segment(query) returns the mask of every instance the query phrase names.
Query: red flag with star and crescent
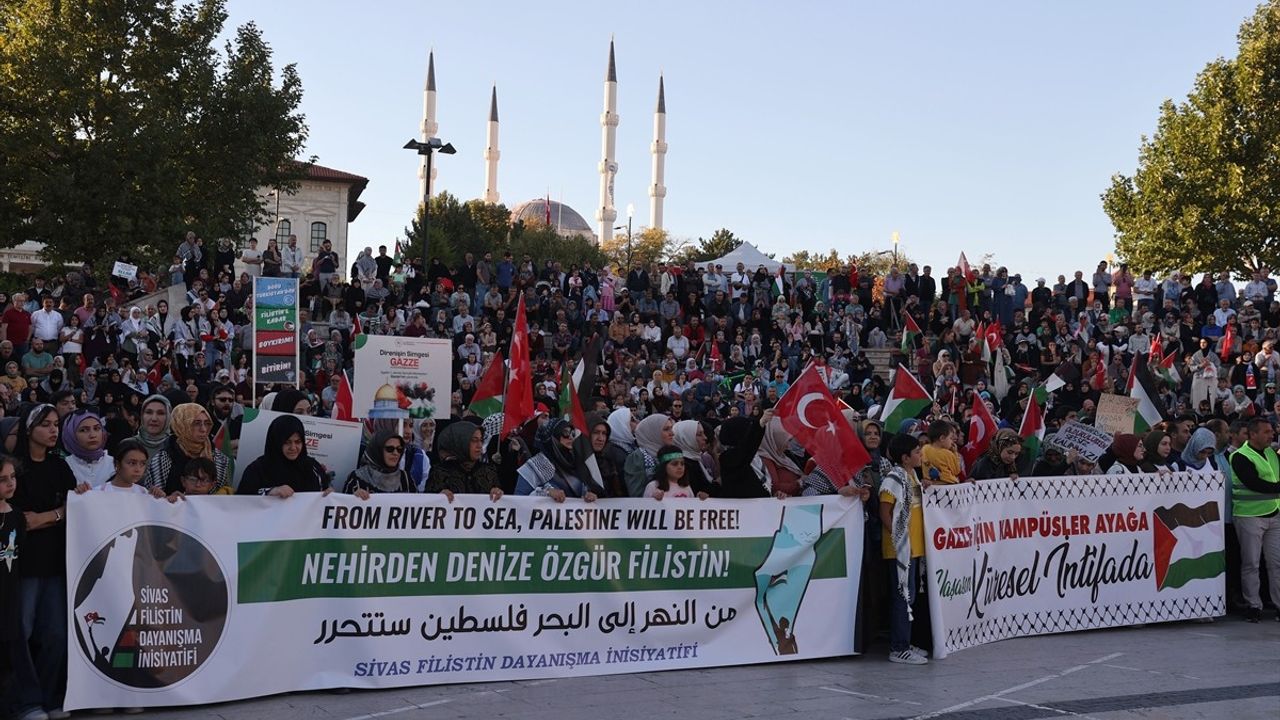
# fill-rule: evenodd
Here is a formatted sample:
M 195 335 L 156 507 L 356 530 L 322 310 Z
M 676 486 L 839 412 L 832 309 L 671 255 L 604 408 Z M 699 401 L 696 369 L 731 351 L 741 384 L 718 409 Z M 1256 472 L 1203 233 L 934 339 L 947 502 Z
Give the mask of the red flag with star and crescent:
M 857 473 L 870 462 L 870 456 L 851 427 L 845 420 L 837 403 L 820 376 L 817 366 L 810 364 L 779 401 L 775 411 L 783 426 L 812 456 L 815 461 L 837 488 L 846 486 Z
M 534 416 L 534 406 L 532 392 L 532 380 L 529 349 L 528 329 L 524 297 L 521 293 L 519 301 L 509 352 L 510 366 L 505 396 L 503 425 L 501 431 L 501 437 L 506 437 Z
M 968 429 L 967 442 L 961 449 L 961 454 L 967 470 L 973 468 L 979 458 L 989 447 L 992 438 L 998 430 L 998 426 L 984 400 L 979 394 L 975 393 L 973 397 L 972 412 Z

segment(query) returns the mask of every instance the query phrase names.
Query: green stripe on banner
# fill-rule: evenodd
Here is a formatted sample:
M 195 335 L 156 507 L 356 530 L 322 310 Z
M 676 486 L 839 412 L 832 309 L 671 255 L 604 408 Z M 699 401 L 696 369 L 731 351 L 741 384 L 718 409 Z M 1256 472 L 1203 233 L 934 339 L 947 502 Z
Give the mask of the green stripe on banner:
M 774 537 L 694 538 L 639 538 L 465 539 L 397 538 L 353 539 L 323 538 L 239 543 L 238 599 L 240 603 L 274 602 L 307 598 L 352 598 L 463 595 L 631 592 L 659 590 L 743 589 L 755 588 L 755 571 L 769 552 Z M 844 578 L 848 572 L 843 528 L 831 528 L 816 542 L 813 579 Z M 796 561 L 802 561 L 804 551 L 797 548 Z
M 1225 551 L 1213 551 L 1198 557 L 1182 559 L 1170 564 L 1161 588 L 1179 588 L 1194 580 L 1214 578 L 1225 573 Z

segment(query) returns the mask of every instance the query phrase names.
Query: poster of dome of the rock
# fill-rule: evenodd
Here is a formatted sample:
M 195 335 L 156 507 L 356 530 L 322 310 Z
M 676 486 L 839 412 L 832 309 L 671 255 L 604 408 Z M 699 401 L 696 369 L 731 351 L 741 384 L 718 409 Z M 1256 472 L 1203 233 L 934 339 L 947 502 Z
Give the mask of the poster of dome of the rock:
M 391 419 L 448 417 L 452 390 L 452 344 L 446 339 L 413 338 L 393 336 L 359 335 L 355 339 L 353 413 L 357 418 Z

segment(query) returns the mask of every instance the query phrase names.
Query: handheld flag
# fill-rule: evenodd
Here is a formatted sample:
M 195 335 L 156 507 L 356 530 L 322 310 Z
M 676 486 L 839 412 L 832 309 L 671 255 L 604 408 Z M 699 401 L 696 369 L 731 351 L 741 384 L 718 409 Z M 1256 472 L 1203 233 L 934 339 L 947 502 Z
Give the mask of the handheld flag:
M 212 441 L 212 445 L 223 453 L 229 460 L 228 465 L 227 478 L 234 478 L 236 454 L 233 448 L 231 433 L 228 427 L 231 418 L 224 420 Z
M 1135 355 L 1132 361 L 1129 380 L 1129 396 L 1139 400 L 1134 422 L 1134 432 L 1139 434 L 1147 432 L 1167 418 L 1167 411 L 1156 390 L 1155 383 L 1147 366 L 1147 355 Z
M 563 366 L 559 400 L 561 415 L 570 421 L 572 425 L 584 435 L 589 433 L 582 406 L 579 401 L 578 395 L 573 376 L 566 362 Z
M 534 416 L 534 406 L 532 394 L 532 379 L 529 352 L 528 328 L 524 297 L 521 293 L 519 300 L 514 330 L 510 346 L 510 372 L 508 377 L 505 395 L 506 399 L 503 424 L 500 435 L 504 438 Z
M 992 438 L 998 429 L 998 425 L 983 399 L 975 393 L 973 399 L 972 412 L 969 424 L 967 442 L 961 449 L 961 454 L 967 468 L 972 468 L 982 454 L 988 449 Z
M 1019 431 L 1019 435 L 1023 440 L 1023 446 L 1029 457 L 1033 459 L 1038 456 L 1040 448 L 1045 432 L 1045 427 L 1042 409 L 1034 393 L 1029 397 Z
M 915 418 L 927 410 L 932 403 L 932 398 L 924 386 L 900 363 L 894 374 L 894 384 L 881 410 L 885 431 L 889 433 L 899 432 L 904 421 Z
M 857 473 L 870 462 L 870 456 L 842 414 L 838 405 L 820 376 L 815 365 L 811 364 L 797 379 L 779 401 L 775 411 L 784 429 L 812 454 L 814 460 L 837 488 L 847 485 Z
M 916 340 L 921 334 L 920 328 L 911 314 L 904 311 L 905 321 L 901 345 L 901 349 L 904 354 L 909 354 L 914 351 Z
M 468 412 L 482 419 L 501 411 L 503 406 L 503 391 L 505 364 L 501 351 L 497 351 L 493 356 L 489 365 L 483 373 L 474 393 Z
M 357 312 L 352 319 L 353 325 L 351 333 L 351 337 L 353 341 L 356 336 L 363 334 L 362 324 L 360 318 L 360 316 Z
M 355 419 L 353 413 L 353 396 L 352 389 L 345 371 L 339 371 L 340 382 L 334 402 L 333 413 L 333 419 L 340 420 L 350 421 Z
M 966 257 L 964 252 L 962 251 L 959 258 L 958 266 L 962 273 L 966 282 L 972 283 L 976 278 L 976 273 L 973 272 Z

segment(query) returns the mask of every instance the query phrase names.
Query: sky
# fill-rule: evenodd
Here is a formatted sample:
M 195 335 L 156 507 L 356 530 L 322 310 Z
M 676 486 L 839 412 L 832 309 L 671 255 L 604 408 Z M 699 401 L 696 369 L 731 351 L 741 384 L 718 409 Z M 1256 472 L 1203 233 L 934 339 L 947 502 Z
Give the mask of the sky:
M 621 225 L 632 202 L 636 229 L 649 224 L 650 147 L 659 73 L 665 74 L 667 127 L 665 227 L 674 239 L 694 241 L 724 227 L 768 253 L 887 250 L 897 230 L 904 255 L 937 266 L 954 265 L 961 250 L 974 262 L 986 254 L 1027 280 L 1091 269 L 1113 249 L 1113 230 L 1099 199 L 1114 172 L 1134 173 L 1141 136 L 1153 133 L 1162 100 L 1183 100 L 1206 62 L 1236 55 L 1238 27 L 1257 7 L 1253 0 L 1089 2 L 666 2 L 334 2 L 330 0 L 230 0 L 227 31 L 250 20 L 260 26 L 280 65 L 296 62 L 305 91 L 302 105 L 310 130 L 306 151 L 320 164 L 368 177 L 364 211 L 350 229 L 352 246 L 393 244 L 418 205 L 417 156 L 401 148 L 420 128 L 428 50 L 435 49 L 439 136 L 459 149 L 454 156 L 437 156 L 437 188 L 469 200 L 484 194 L 484 153 L 491 87 L 497 86 L 500 121 L 499 193 L 507 206 L 548 195 L 574 208 L 593 225 L 598 198 L 603 86 L 610 36 L 616 40 L 618 105 L 616 201 Z

